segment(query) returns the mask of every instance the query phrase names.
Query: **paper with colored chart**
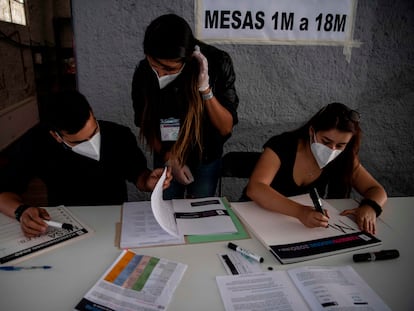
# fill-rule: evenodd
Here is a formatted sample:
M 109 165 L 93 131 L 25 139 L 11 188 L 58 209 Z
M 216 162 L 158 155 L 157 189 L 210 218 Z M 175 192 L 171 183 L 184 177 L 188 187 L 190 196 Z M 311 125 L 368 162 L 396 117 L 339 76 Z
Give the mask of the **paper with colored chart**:
M 161 258 L 144 255 L 140 255 L 125 249 L 112 265 L 97 282 L 86 294 L 74 309 L 79 311 L 86 310 L 104 311 L 119 310 L 144 310 L 148 311 L 153 310 L 166 310 L 176 289 L 182 278 L 187 267 L 187 265 Z

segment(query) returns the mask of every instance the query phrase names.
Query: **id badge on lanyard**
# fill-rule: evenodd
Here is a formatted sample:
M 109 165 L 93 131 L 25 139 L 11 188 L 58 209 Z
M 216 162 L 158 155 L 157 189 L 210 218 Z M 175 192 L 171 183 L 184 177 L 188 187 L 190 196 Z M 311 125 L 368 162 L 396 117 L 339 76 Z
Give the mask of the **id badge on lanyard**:
M 166 119 L 160 119 L 160 123 L 161 141 L 176 141 L 178 138 L 179 133 L 180 129 L 180 120 L 175 118 L 170 118 Z

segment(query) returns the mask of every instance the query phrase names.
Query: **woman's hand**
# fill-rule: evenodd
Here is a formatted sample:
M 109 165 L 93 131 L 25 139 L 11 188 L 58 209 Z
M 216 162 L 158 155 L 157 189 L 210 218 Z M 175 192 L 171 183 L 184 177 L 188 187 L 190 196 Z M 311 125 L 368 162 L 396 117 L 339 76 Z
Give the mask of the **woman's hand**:
M 194 50 L 193 55 L 197 60 L 199 64 L 199 72 L 198 83 L 199 91 L 206 91 L 209 87 L 208 63 L 207 59 L 200 51 L 200 49 L 198 45 L 196 45 Z
M 182 165 L 177 161 L 179 160 L 171 159 L 167 161 L 167 166 L 171 168 L 172 175 L 180 184 L 187 185 L 193 182 L 194 178 L 188 166 L 186 165 Z
M 320 227 L 324 227 L 324 228 L 328 227 L 329 215 L 328 217 L 327 212 L 325 209 L 325 214 L 323 214 L 315 210 L 313 207 L 309 206 L 304 206 L 299 214 L 298 219 L 307 227 L 311 228 Z
M 146 188 L 148 191 L 152 191 L 155 187 L 157 183 L 162 175 L 164 170 L 164 168 L 157 168 L 150 172 L 146 179 Z M 163 183 L 163 189 L 169 188 L 172 177 L 171 170 L 168 166 L 165 179 Z
M 376 214 L 374 210 L 368 205 L 363 205 L 361 206 L 356 208 L 344 210 L 340 215 L 345 216 L 352 215 L 355 219 L 355 221 L 360 229 L 367 232 L 371 234 L 376 234 Z

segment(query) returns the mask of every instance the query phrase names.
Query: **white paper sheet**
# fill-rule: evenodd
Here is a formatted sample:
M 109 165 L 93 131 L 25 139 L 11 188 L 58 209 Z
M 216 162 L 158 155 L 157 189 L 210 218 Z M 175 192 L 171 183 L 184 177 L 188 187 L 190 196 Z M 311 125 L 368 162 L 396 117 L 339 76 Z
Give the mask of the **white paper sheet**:
M 163 229 L 171 235 L 180 236 L 177 227 L 174 215 L 172 204 L 171 200 L 163 200 L 163 184 L 165 180 L 166 176 L 166 168 L 161 177 L 157 183 L 151 195 L 151 205 L 154 216 L 157 221 Z
M 217 276 L 216 279 L 226 311 L 244 311 L 251 310 L 262 311 L 297 310 L 330 311 L 340 310 L 355 311 L 361 310 L 390 311 L 390 309 L 381 299 L 354 270 L 351 266 L 306 266 L 283 271 L 279 271 L 221 276 Z
M 207 198 L 193 199 L 188 199 L 172 200 L 173 209 L 175 214 L 177 226 L 180 233 L 186 235 L 205 235 L 212 234 L 235 233 L 237 230 L 221 199 L 217 197 L 205 197 Z M 179 212 L 187 216 L 179 216 Z
M 226 311 L 246 311 L 250 310 L 261 311 L 278 311 L 309 310 L 307 306 L 299 295 L 288 275 L 283 271 L 267 272 L 246 274 L 223 276 L 217 276 L 216 279 Z
M 111 266 L 85 295 L 75 308 L 75 310 L 85 311 L 88 310 L 121 310 L 136 310 L 157 311 L 167 309 L 169 303 L 187 268 L 187 265 L 162 258 L 160 258 L 137 254 L 131 251 L 123 251 L 121 254 Z
M 127 202 L 123 204 L 122 213 L 122 224 L 120 244 L 120 248 L 129 248 L 150 246 L 159 245 L 184 244 L 185 242 L 183 235 L 178 237 L 171 235 L 163 229 L 155 218 L 151 206 L 151 202 L 145 201 L 138 202 Z
M 351 266 L 331 267 L 324 266 L 322 267 L 317 267 L 307 266 L 288 270 L 289 275 L 310 306 L 312 310 L 323 310 L 327 311 L 332 310 L 366 310 L 387 311 L 391 310 L 355 271 Z

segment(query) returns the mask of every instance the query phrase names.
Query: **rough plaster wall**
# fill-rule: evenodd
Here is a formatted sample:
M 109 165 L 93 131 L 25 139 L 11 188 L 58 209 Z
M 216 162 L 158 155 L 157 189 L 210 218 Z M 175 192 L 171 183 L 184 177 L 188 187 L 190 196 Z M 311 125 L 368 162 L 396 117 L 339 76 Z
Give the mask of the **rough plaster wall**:
M 233 59 L 237 77 L 236 84 L 240 99 L 239 113 L 240 123 L 235 127 L 233 135 L 225 146 L 226 151 L 247 150 L 260 151 L 264 142 L 273 135 L 297 127 L 303 123 L 322 106 L 333 101 L 340 101 L 361 112 L 364 133 L 362 149 L 360 154 L 363 164 L 385 187 L 390 196 L 414 195 L 413 177 L 414 173 L 413 157 L 414 153 L 413 123 L 414 108 L 414 2 L 406 0 L 389 1 L 385 0 L 367 1 L 359 0 L 355 26 L 354 39 L 363 42 L 362 47 L 353 49 L 350 63 L 346 61 L 342 47 L 312 46 L 246 45 L 226 44 L 216 45 L 229 52 Z M 142 45 L 144 31 L 149 22 L 159 15 L 172 12 L 182 16 L 193 26 L 194 22 L 194 2 L 189 0 L 116 1 L 112 0 L 72 0 L 79 88 L 90 100 L 98 117 L 123 123 L 138 133 L 133 124 L 133 111 L 130 97 L 132 76 L 135 66 L 143 56 Z M 245 182 L 228 178 L 224 183 L 224 193 L 231 200 L 237 199 Z M 142 198 L 141 194 L 137 193 L 132 198 Z
M 31 52 L 28 47 L 30 43 L 29 31 L 24 26 L 8 23 L 0 22 L 0 31 L 2 40 L 0 40 L 0 110 L 7 108 L 31 96 L 35 96 L 35 83 Z M 21 47 L 2 38 L 7 37 L 15 42 L 19 43 Z

